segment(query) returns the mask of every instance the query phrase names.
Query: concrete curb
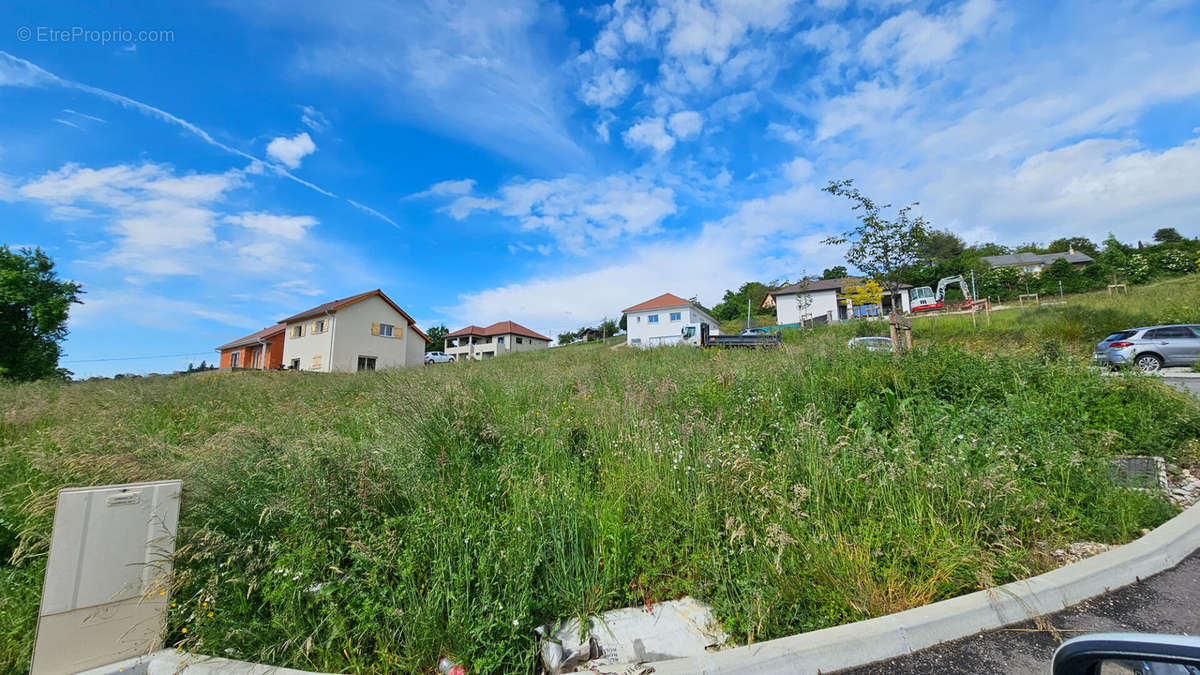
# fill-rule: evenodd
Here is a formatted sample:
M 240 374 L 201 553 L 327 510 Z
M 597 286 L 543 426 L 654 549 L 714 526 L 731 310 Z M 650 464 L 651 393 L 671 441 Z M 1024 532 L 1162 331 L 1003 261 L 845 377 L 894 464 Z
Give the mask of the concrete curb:
M 708 675 L 752 672 L 756 675 L 776 674 L 827 673 L 900 656 L 926 648 L 1057 611 L 1173 567 L 1200 547 L 1200 505 L 1196 505 L 1131 543 L 1035 577 L 885 616 L 695 657 L 653 663 L 654 672 L 661 675 L 700 673 Z

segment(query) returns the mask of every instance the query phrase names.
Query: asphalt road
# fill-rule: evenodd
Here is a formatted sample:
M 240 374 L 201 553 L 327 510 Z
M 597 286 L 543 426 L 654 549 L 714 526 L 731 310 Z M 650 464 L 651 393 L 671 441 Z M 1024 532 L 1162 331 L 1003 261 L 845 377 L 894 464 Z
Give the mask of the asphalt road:
M 1007 675 L 1048 673 L 1053 652 L 1062 641 L 1090 632 L 1138 632 L 1200 635 L 1200 550 L 1173 568 L 1129 586 L 1042 618 L 1037 624 L 1030 622 L 973 636 L 894 659 L 840 672 L 844 675 L 904 675 L 961 673 Z
M 1165 384 L 1166 384 L 1182 391 L 1188 392 L 1196 396 L 1200 396 L 1200 378 L 1191 377 L 1187 378 L 1173 377 L 1168 375 L 1163 378 Z

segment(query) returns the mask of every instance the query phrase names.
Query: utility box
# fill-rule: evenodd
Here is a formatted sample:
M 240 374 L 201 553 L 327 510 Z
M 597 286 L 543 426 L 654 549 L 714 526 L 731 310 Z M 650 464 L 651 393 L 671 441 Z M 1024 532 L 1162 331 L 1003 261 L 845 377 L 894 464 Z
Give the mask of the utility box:
M 59 491 L 30 675 L 74 673 L 159 649 L 163 642 L 171 579 L 171 558 L 174 552 L 182 485 L 179 480 L 109 486 L 64 489 Z

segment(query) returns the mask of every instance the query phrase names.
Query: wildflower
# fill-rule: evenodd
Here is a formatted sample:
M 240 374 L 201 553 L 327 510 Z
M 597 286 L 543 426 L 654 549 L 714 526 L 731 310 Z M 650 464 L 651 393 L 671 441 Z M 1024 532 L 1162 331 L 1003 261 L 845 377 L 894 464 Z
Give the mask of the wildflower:
M 519 626 L 519 621 L 518 619 L 514 619 L 511 624 L 515 627 Z
M 211 611 L 207 613 L 207 616 L 211 618 L 212 617 L 214 616 L 214 613 Z
M 185 627 L 181 628 L 181 633 L 185 633 L 185 635 L 188 631 L 189 630 Z

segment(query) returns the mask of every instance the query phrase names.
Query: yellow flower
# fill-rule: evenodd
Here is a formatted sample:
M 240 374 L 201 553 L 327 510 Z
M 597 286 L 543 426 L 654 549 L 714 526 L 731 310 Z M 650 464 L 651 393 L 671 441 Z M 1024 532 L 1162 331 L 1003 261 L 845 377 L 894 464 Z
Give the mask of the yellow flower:
M 208 618 L 209 617 L 213 617 L 213 612 L 212 613 L 211 611 L 207 613 Z
M 207 607 L 208 605 L 208 603 L 207 602 L 203 602 L 202 605 L 203 607 Z
M 185 627 L 183 627 L 182 629 L 181 627 L 181 632 L 186 634 L 188 631 L 189 630 Z

